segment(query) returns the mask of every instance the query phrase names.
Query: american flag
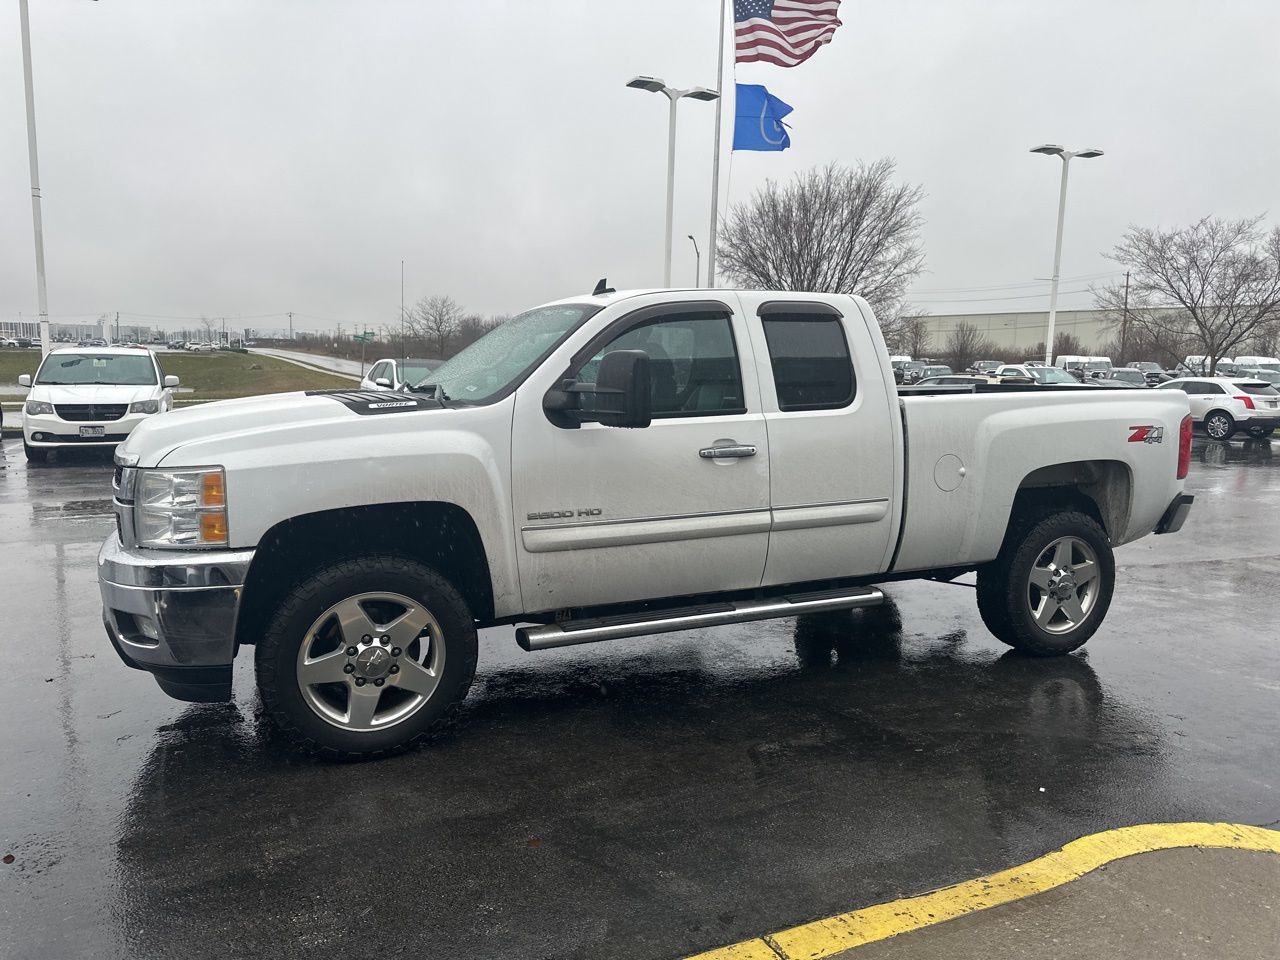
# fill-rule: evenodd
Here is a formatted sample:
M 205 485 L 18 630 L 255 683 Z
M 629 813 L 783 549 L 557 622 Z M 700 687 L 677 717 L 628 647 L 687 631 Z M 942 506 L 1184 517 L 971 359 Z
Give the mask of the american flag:
M 792 67 L 807 60 L 821 46 L 829 42 L 841 22 L 836 15 L 840 0 L 734 0 L 734 9 L 737 62 L 763 61 L 784 67 Z

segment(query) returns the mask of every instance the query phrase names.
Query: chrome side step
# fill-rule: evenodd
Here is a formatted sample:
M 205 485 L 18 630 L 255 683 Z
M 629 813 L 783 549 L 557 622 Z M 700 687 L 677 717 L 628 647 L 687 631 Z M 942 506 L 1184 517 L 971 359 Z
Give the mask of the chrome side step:
M 865 587 L 803 594 L 765 600 L 736 601 L 619 616 L 568 621 L 552 624 L 517 628 L 516 642 L 526 651 L 531 651 L 660 633 L 791 616 L 817 612 L 875 606 L 884 602 L 884 594 L 876 588 Z

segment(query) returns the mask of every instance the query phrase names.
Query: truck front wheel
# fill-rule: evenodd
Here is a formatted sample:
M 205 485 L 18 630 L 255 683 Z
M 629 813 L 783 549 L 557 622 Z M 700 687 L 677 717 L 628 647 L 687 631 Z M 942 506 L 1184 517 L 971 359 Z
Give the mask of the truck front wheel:
M 1043 656 L 1063 655 L 1083 645 L 1099 627 L 1109 607 L 1114 587 L 1115 569 L 1112 548 L 1100 523 L 1084 513 L 1070 511 L 1016 521 L 996 560 L 979 570 L 977 585 L 978 609 L 986 625 L 998 639 L 1023 652 Z
M 257 683 L 269 715 L 284 732 L 310 752 L 341 758 L 369 758 L 396 753 L 418 743 L 443 724 L 450 710 L 464 698 L 474 675 L 477 657 L 477 636 L 473 617 L 459 592 L 436 571 L 416 561 L 394 556 L 369 555 L 330 564 L 291 588 L 283 597 L 255 649 Z

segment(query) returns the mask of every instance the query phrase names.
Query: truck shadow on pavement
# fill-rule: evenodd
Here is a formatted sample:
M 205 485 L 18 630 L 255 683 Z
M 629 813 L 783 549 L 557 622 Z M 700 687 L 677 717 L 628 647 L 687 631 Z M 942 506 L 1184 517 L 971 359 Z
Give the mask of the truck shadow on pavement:
M 374 764 L 321 764 L 293 755 L 245 705 L 194 706 L 163 731 L 134 781 L 116 845 L 120 932 L 136 955 L 225 955 L 291 955 L 321 946 L 334 955 L 391 948 L 462 957 L 656 957 L 680 955 L 835 912 L 912 893 L 1026 860 L 1079 835 L 1116 824 L 1179 817 L 1182 809 L 1168 782 L 1164 742 L 1139 707 L 1115 699 L 1082 655 L 1040 660 L 970 648 L 962 633 L 940 638 L 905 634 L 896 606 L 877 610 L 730 627 L 595 654 L 505 661 L 480 677 L 455 727 L 424 750 Z M 752 655 L 733 653 L 746 636 Z

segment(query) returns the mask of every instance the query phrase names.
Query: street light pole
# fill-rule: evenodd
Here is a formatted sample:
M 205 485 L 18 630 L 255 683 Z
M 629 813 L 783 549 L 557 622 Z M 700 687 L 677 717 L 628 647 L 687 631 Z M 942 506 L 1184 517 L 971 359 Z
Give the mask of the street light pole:
M 1068 151 L 1059 145 L 1045 144 L 1032 149 L 1030 152 L 1058 156 L 1062 161 L 1059 202 L 1057 219 L 1053 273 L 1051 278 L 1050 302 L 1045 351 L 1045 365 L 1052 365 L 1053 356 L 1062 245 L 1069 167 L 1070 160 L 1075 157 L 1087 159 L 1103 155 L 1104 151 L 1096 148 L 1090 148 L 1080 151 Z
M 685 89 L 671 88 L 658 78 L 640 76 L 628 81 L 627 87 L 665 94 L 669 100 L 669 121 L 666 200 L 666 213 L 664 247 L 664 287 L 671 287 L 673 217 L 674 213 L 674 191 L 677 102 L 684 97 L 707 101 L 717 100 L 720 96 L 718 91 L 700 87 Z
M 700 251 L 696 239 L 691 233 L 688 237 L 692 243 L 695 251 L 695 277 L 694 288 L 698 288 L 701 286 L 700 277 Z
M 43 355 L 47 355 L 51 348 L 51 341 L 47 302 L 40 186 L 39 182 L 37 140 L 36 135 L 28 5 L 27 0 L 19 0 L 21 37 L 23 60 L 26 111 L 35 249 L 39 322 L 39 329 Z

